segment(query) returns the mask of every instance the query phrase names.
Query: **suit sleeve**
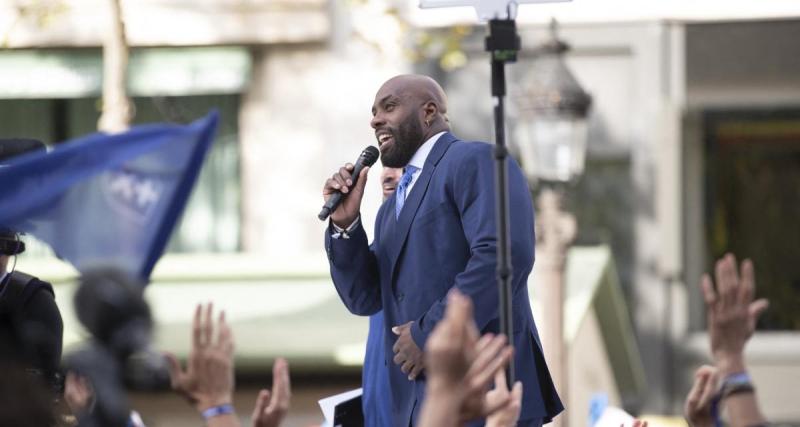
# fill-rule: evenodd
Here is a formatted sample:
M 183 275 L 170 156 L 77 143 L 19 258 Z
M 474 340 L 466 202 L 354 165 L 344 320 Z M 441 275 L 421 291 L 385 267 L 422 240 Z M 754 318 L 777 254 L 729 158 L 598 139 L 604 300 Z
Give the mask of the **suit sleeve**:
M 449 182 L 454 203 L 459 211 L 463 231 L 469 245 L 471 255 L 464 270 L 456 276 L 453 286 L 470 297 L 474 305 L 474 316 L 479 329 L 484 330 L 491 321 L 498 318 L 499 293 L 496 274 L 497 258 L 497 234 L 495 216 L 494 160 L 491 154 L 491 145 L 481 144 L 481 149 L 472 150 L 460 163 L 456 173 Z M 507 170 L 509 179 L 509 202 L 511 237 L 511 245 L 514 294 L 524 285 L 533 265 L 534 251 L 533 209 L 527 183 L 516 162 L 509 158 Z M 411 333 L 417 345 L 422 349 L 437 322 L 444 317 L 446 297 L 438 300 L 412 326 Z
M 341 299 L 350 312 L 357 315 L 371 315 L 381 310 L 381 300 L 379 278 L 375 254 L 368 243 L 366 233 L 360 223 L 350 234 L 350 238 L 333 239 L 330 227 L 325 230 L 325 245 L 330 267 L 331 276 L 337 291 Z
M 49 376 L 58 370 L 61 361 L 63 330 L 63 322 L 58 307 L 52 294 L 40 289 L 34 293 L 30 300 L 26 304 L 24 337 L 35 347 L 37 361 Z

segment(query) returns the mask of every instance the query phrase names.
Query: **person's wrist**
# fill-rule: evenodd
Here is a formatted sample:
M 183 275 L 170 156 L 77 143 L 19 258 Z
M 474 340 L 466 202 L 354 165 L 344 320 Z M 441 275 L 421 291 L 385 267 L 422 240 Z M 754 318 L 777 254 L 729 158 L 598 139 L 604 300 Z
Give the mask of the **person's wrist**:
M 198 412 L 202 413 L 212 408 L 227 405 L 232 405 L 233 400 L 231 395 L 220 395 L 218 396 L 211 396 L 198 399 L 195 406 Z
M 724 352 L 715 355 L 715 364 L 720 374 L 723 378 L 729 375 L 744 372 L 746 371 L 746 367 L 743 354 L 741 353 L 728 353 Z
M 213 406 L 199 413 L 209 426 L 218 424 L 216 420 L 231 418 L 236 419 L 235 409 L 232 404 L 221 404 L 223 405 Z M 228 425 L 227 421 L 224 425 Z
M 460 383 L 438 376 L 433 376 L 428 378 L 428 390 L 427 394 L 439 394 L 445 396 L 454 396 L 461 391 Z
M 353 223 L 356 219 L 357 215 L 356 216 L 344 218 L 335 218 L 331 217 L 331 220 L 334 225 L 342 229 L 347 230 Z
M 449 384 L 438 383 L 429 381 L 426 391 L 426 400 L 437 406 L 459 407 L 463 398 L 462 394 L 459 389 L 459 387 L 454 387 Z

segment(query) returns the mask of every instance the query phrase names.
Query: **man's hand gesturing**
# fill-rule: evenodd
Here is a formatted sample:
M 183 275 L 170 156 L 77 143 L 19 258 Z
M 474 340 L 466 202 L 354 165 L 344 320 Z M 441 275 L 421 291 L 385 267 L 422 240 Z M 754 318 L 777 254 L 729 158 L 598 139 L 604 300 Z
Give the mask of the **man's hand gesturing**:
M 347 228 L 355 221 L 359 214 L 361 201 L 362 200 L 369 170 L 369 167 L 364 167 L 359 174 L 356 184 L 351 188 L 353 184 L 353 178 L 351 174 L 354 168 L 354 164 L 348 163 L 333 174 L 331 178 L 327 179 L 324 185 L 322 194 L 326 203 L 331 195 L 338 191 L 347 196 L 341 201 L 336 210 L 332 212 L 330 217 L 332 222 L 336 225 L 342 228 Z

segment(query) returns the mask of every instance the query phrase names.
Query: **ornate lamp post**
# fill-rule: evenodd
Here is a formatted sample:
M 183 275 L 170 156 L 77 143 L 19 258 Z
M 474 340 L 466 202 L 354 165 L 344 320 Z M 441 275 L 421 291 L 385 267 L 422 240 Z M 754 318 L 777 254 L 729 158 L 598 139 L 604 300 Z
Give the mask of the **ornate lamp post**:
M 537 270 L 542 288 L 537 290 L 545 320 L 544 349 L 556 385 L 563 399 L 567 400 L 567 351 L 563 340 L 565 273 L 567 252 L 578 231 L 574 215 L 562 210 L 563 189 L 583 173 L 587 138 L 587 115 L 592 98 L 583 90 L 565 64 L 563 55 L 570 47 L 557 38 L 556 23 L 551 21 L 551 39 L 536 48 L 528 82 L 521 96 L 516 99 L 520 117 L 518 146 L 523 168 L 532 186 L 538 183 L 540 191 L 537 201 Z M 566 416 L 556 419 L 557 425 L 566 425 Z

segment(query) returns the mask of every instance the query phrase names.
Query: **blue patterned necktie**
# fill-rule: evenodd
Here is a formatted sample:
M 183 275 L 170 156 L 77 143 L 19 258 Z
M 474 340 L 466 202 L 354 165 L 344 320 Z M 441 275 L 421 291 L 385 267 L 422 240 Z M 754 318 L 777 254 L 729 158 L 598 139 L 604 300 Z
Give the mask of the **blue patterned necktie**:
M 395 207 L 396 211 L 396 219 L 399 218 L 400 213 L 405 202 L 407 189 L 410 184 L 412 180 L 413 175 L 418 169 L 416 166 L 409 165 L 404 169 L 404 173 L 401 178 L 396 193 L 396 203 Z

